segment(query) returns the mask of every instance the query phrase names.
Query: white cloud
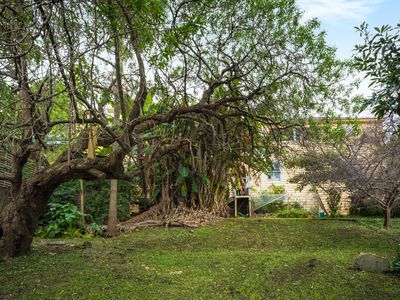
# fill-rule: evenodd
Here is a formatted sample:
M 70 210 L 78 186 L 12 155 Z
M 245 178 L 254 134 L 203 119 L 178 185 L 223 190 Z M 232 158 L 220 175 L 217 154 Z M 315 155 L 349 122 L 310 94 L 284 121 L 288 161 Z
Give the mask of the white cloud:
M 374 11 L 378 4 L 385 0 L 298 0 L 298 4 L 303 11 L 304 9 L 304 18 L 308 19 L 316 17 L 322 20 L 329 21 L 338 21 L 338 19 L 350 19 L 361 20 L 366 18 L 364 17 Z

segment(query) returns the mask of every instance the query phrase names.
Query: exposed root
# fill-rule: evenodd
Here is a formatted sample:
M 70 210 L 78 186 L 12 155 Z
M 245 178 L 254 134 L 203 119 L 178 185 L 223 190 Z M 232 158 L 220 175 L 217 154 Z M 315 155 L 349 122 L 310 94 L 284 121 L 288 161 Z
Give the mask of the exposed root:
M 160 217 L 157 219 L 150 219 L 137 221 L 139 220 L 136 217 L 124 222 L 119 225 L 119 230 L 124 232 L 128 232 L 137 228 L 142 227 L 157 227 L 161 226 L 170 227 L 181 227 L 196 228 L 213 223 L 221 219 L 221 217 L 208 211 L 204 210 L 196 210 L 184 208 L 177 208 L 172 210 L 171 210 L 162 216 L 158 215 Z M 150 214 L 146 215 L 150 217 Z
M 146 211 L 130 219 L 119 224 L 120 227 L 131 226 L 138 223 L 149 220 L 156 220 L 161 219 L 161 217 L 164 205 L 161 201 L 160 203 L 156 204 Z

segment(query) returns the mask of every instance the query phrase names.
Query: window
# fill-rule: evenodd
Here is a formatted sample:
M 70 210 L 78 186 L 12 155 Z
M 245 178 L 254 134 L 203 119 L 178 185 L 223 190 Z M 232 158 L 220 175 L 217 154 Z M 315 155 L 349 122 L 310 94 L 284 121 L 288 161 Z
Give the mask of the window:
M 293 128 L 292 133 L 292 141 L 296 142 L 298 140 L 297 135 L 297 133 L 296 128 Z
M 346 135 L 350 135 L 353 134 L 354 130 L 354 127 L 351 125 L 348 124 L 344 125 L 344 130 L 345 128 Z
M 272 162 L 273 168 L 271 172 L 267 174 L 269 180 L 276 181 L 281 181 L 281 166 L 279 162 L 275 161 Z

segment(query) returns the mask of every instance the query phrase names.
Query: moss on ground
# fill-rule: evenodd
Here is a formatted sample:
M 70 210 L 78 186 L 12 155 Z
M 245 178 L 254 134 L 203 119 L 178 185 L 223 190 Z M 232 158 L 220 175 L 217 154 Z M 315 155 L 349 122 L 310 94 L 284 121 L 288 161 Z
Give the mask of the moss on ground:
M 13 299 L 299 299 L 400 299 L 400 278 L 390 274 L 374 274 L 359 271 L 353 268 L 353 260 L 361 252 L 371 252 L 393 259 L 400 239 L 397 231 L 387 232 L 376 229 L 366 221 L 359 222 L 317 221 L 302 219 L 226 219 L 214 225 L 191 231 L 183 228 L 163 229 L 146 229 L 122 235 L 115 239 L 91 238 L 92 248 L 80 249 L 64 246 L 47 246 L 44 240 L 35 239 L 31 255 L 17 258 L 8 264 L 0 263 L 0 298 Z M 84 239 L 70 239 L 67 243 L 82 244 Z M 309 267 L 308 262 L 312 259 L 317 259 L 315 267 Z M 400 224 L 400 220 L 393 221 Z

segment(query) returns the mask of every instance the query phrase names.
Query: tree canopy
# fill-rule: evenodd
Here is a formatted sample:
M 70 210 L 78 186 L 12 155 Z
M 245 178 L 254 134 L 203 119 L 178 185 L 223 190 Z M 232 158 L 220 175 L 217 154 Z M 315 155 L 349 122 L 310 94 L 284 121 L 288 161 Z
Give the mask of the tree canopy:
M 379 27 L 375 27 L 372 31 L 366 23 L 362 23 L 357 29 L 364 40 L 362 44 L 356 45 L 355 66 L 360 70 L 365 72 L 365 76 L 371 80 L 370 87 L 374 88 L 373 94 L 365 103 L 365 107 L 369 106 L 373 106 L 373 111 L 377 117 L 382 118 L 393 114 L 400 115 L 400 23 L 395 26 L 385 25 Z
M 340 82 L 344 74 L 344 64 L 337 60 L 333 48 L 328 46 L 316 20 L 304 22 L 293 0 L 269 1 L 214 0 L 210 1 L 117 0 L 113 1 L 66 1 L 16 0 L 1 5 L 0 22 L 0 95 L 1 101 L 0 114 L 1 146 L 14 157 L 11 173 L 0 173 L 0 180 L 10 181 L 12 198 L 0 215 L 0 252 L 4 255 L 20 255 L 28 250 L 40 215 L 45 210 L 49 197 L 58 185 L 74 179 L 104 179 L 141 180 L 145 195 L 150 181 L 160 194 L 169 192 L 172 185 L 169 170 L 186 180 L 173 179 L 181 194 L 188 195 L 188 169 L 186 161 L 192 161 L 191 174 L 198 175 L 197 182 L 208 183 L 206 163 L 211 156 L 214 165 L 226 162 L 218 174 L 225 173 L 234 163 L 260 165 L 259 161 L 267 161 L 276 144 L 266 128 L 283 128 L 298 124 L 312 112 L 321 111 L 344 99 Z M 86 157 L 93 125 L 97 127 L 97 147 L 94 157 Z M 29 179 L 23 175 L 24 167 L 30 159 L 36 161 L 37 168 Z M 225 178 L 216 177 L 212 186 L 218 190 Z M 159 175 L 146 172 L 158 167 Z M 191 191 L 200 191 L 192 181 Z M 212 188 L 207 203 L 213 203 Z M 204 164 L 196 163 L 196 152 Z M 157 180 L 165 180 L 161 190 Z M 121 114 L 112 114 L 117 108 Z

